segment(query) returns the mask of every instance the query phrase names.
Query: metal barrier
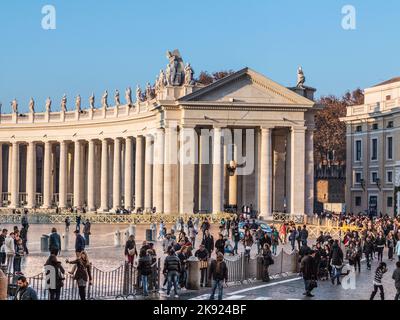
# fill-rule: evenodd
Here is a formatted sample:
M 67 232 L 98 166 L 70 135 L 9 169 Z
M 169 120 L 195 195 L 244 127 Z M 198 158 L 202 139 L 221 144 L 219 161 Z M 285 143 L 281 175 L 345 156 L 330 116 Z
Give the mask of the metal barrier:
M 87 285 L 87 299 L 93 300 L 105 298 L 121 298 L 125 299 L 130 296 L 134 296 L 141 291 L 141 288 L 137 268 L 127 263 L 125 263 L 113 271 L 103 271 L 95 267 L 91 268 L 92 276 L 92 285 Z M 72 275 L 66 273 L 64 283 L 60 295 L 60 300 L 79 300 L 79 290 L 77 284 Z M 29 285 L 36 291 L 39 300 L 49 300 L 49 293 L 46 287 L 44 272 L 35 276 L 27 278 Z M 153 265 L 153 273 L 149 279 L 149 291 L 158 292 L 160 285 L 160 258 Z M 16 292 L 16 280 L 19 276 L 9 275 L 9 299 L 13 299 Z

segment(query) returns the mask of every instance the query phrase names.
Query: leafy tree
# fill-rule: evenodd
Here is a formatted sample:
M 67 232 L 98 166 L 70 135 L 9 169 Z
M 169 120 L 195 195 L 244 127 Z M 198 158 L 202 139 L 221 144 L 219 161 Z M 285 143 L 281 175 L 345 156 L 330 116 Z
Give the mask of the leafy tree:
M 205 71 L 200 72 L 197 82 L 202 84 L 204 85 L 208 85 L 210 84 L 234 73 L 234 71 L 232 70 L 220 70 L 222 71 L 218 71 L 211 74 L 209 72 Z
M 329 161 L 338 164 L 344 163 L 346 159 L 346 124 L 338 119 L 338 118 L 346 116 L 346 110 L 348 106 L 356 105 L 360 105 L 364 103 L 364 95 L 361 89 L 357 89 L 352 92 L 348 92 L 341 97 L 337 97 L 333 95 L 320 97 L 319 103 L 325 105 L 324 109 L 317 112 L 315 118 L 315 123 L 316 129 L 314 135 L 314 156 L 316 164 Z

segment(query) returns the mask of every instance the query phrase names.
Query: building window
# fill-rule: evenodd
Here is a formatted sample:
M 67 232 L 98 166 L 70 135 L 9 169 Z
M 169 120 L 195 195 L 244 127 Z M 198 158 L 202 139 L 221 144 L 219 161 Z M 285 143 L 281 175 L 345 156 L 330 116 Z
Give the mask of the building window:
M 361 184 L 362 177 L 362 173 L 360 172 L 356 172 L 355 175 L 355 183 L 360 184 Z
M 355 156 L 356 156 L 355 160 L 357 161 L 361 161 L 362 153 L 362 141 L 360 140 L 358 140 L 354 143 L 356 143 L 356 147 L 355 150 L 356 148 Z
M 362 127 L 363 126 L 360 125 L 356 126 L 356 132 L 362 132 Z
M 371 183 L 375 184 L 377 181 L 378 177 L 378 173 L 376 171 L 372 171 L 374 172 L 371 172 Z
M 387 95 L 386 98 L 386 100 L 391 100 L 391 95 Z
M 360 207 L 361 205 L 361 197 L 360 196 L 356 196 L 355 199 L 355 206 Z
M 371 140 L 371 160 L 377 160 L 378 158 L 378 140 L 379 139 L 375 138 Z
M 387 183 L 391 183 L 389 184 L 393 183 L 393 171 L 387 171 Z
M 393 137 L 387 137 L 387 158 L 388 160 L 392 160 L 393 158 Z
M 387 197 L 387 206 L 388 208 L 392 208 L 393 206 L 393 198 L 394 197 L 391 196 Z
M 376 123 L 375 122 L 372 126 L 372 130 L 378 130 L 378 124 Z
M 394 125 L 393 121 L 389 121 L 387 125 L 387 128 L 393 128 L 394 126 Z

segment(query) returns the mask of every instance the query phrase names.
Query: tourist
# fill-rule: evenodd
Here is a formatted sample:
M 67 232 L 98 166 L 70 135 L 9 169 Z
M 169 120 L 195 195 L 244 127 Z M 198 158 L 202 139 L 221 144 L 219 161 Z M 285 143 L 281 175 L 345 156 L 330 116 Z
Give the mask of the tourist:
M 209 278 L 213 280 L 212 292 L 210 298 L 210 300 L 214 300 L 215 293 L 218 287 L 218 300 L 222 300 L 223 294 L 223 285 L 225 281 L 225 284 L 228 280 L 228 269 L 226 264 L 224 261 L 224 257 L 222 253 L 218 252 L 217 254 L 217 258 L 211 262 L 210 269 L 210 273 Z
M 82 225 L 84 225 L 83 232 L 85 240 L 85 245 L 88 246 L 90 245 L 91 226 L 89 219 L 86 219 L 86 222 Z
M 172 246 L 176 243 L 175 242 L 172 238 L 171 234 L 169 233 L 167 234 L 166 234 L 164 239 L 162 243 L 163 252 L 166 253 L 168 253 L 169 248 L 174 247 Z
M 208 232 L 210 228 L 210 224 L 207 218 L 205 218 L 200 227 L 202 231 L 203 237 L 203 239 L 207 230 Z
M 381 300 L 385 300 L 384 294 L 384 290 L 383 286 L 382 281 L 383 276 L 387 271 L 386 263 L 382 262 L 381 261 L 377 269 L 376 270 L 373 283 L 374 284 L 374 288 L 370 298 L 370 300 L 373 300 L 379 288 L 380 292 Z
M 300 234 L 300 240 L 302 244 L 306 244 L 307 246 L 308 235 L 309 237 L 308 229 L 307 231 L 306 225 L 303 225 L 303 229 L 301 229 Z
M 219 238 L 217 239 L 215 243 L 216 253 L 218 252 L 222 252 L 220 253 L 224 254 L 225 246 L 225 240 L 222 234 L 219 234 Z
M 197 257 L 199 259 L 200 263 L 200 274 L 201 272 L 200 286 L 202 287 L 206 286 L 207 274 L 208 264 L 209 254 L 207 250 L 203 244 L 201 244 L 199 248 L 195 253 L 195 257 Z
M 26 301 L 31 300 L 38 300 L 37 294 L 35 290 L 33 288 L 29 287 L 29 284 L 25 276 L 19 276 L 17 280 L 17 284 L 18 288 L 14 298 L 14 300 Z
M 333 269 L 332 272 L 331 280 L 332 284 L 335 284 L 335 278 L 337 282 L 337 285 L 340 285 L 340 276 L 342 275 L 343 261 L 344 257 L 343 252 L 339 245 L 339 241 L 335 240 L 330 253 L 331 265 Z
M 205 247 L 205 248 L 207 251 L 210 259 L 212 253 L 214 249 L 214 239 L 209 230 L 210 229 L 205 229 L 204 233 L 204 237 L 203 238 L 202 243 Z
M 304 282 L 305 288 L 305 292 L 302 294 L 308 297 L 315 297 L 312 293 L 312 291 L 316 286 L 317 275 L 317 271 L 315 265 L 314 256 L 315 258 L 315 251 L 311 250 L 309 250 L 306 255 L 302 258 L 300 267 L 300 271 L 302 275 Z
M 158 240 L 163 240 L 165 236 L 165 225 L 163 220 L 161 220 L 159 226 L 159 233 Z
M 364 252 L 367 264 L 367 269 L 370 270 L 371 268 L 371 262 L 373 254 L 374 249 L 374 245 L 371 238 L 368 236 L 365 241 L 364 243 L 363 252 Z
M 24 249 L 24 253 L 29 254 L 29 251 L 27 247 L 28 235 L 28 225 L 27 227 L 26 225 L 22 227 L 20 231 L 20 237 L 22 241 L 22 245 Z
M 234 242 L 234 246 L 233 250 L 234 254 L 238 254 L 238 245 L 240 241 L 240 236 L 239 227 L 236 225 L 235 225 L 232 231 L 232 239 Z
M 148 278 L 152 273 L 152 259 L 150 254 L 150 250 L 147 250 L 142 248 L 140 251 L 137 269 L 140 275 L 140 278 L 143 290 L 143 296 L 147 296 L 149 295 L 148 290 Z
M 251 231 L 247 229 L 245 232 L 243 240 L 243 244 L 245 249 L 245 256 L 248 263 L 250 259 L 250 257 L 251 249 L 253 245 L 254 242 L 253 237 L 250 232 Z
M 266 243 L 265 243 L 261 252 L 262 253 L 263 261 L 263 268 L 262 279 L 264 282 L 268 282 L 270 281 L 269 272 L 269 266 L 273 264 L 274 262 L 273 258 L 272 257 L 272 253 L 270 249 L 270 246 Z
M 137 256 L 138 255 L 136 247 L 135 238 L 135 237 L 132 233 L 132 236 L 131 234 L 126 242 L 124 251 L 126 259 L 129 264 L 134 265 L 134 260 L 136 255 Z
M 2 233 L 0 235 L 0 265 L 4 265 L 6 262 L 6 255 L 5 244 L 5 240 L 7 236 L 8 230 L 6 229 L 2 229 Z
M 53 254 L 57 256 L 60 253 L 61 249 L 61 238 L 59 234 L 57 232 L 56 228 L 53 227 L 51 231 L 51 233 L 49 237 L 49 250 L 50 254 Z
M 76 266 L 71 273 L 76 281 L 78 286 L 79 294 L 81 300 L 86 300 L 86 289 L 88 281 L 91 286 L 92 282 L 91 265 L 87 255 L 85 251 L 80 251 L 82 252 L 77 253 L 77 259 L 72 261 L 66 260 L 66 263 Z M 77 235 L 80 235 L 78 231 Z
M 394 242 L 393 231 L 390 231 L 387 236 L 386 239 L 386 244 L 388 248 L 388 259 L 391 261 L 393 261 L 394 246 Z
M 76 236 L 75 247 L 76 256 L 79 258 L 80 257 L 80 253 L 84 251 L 85 249 L 85 240 L 82 235 L 81 235 L 79 230 L 78 229 L 74 231 L 74 232 Z
M 18 237 L 19 238 L 15 239 L 15 254 L 13 263 L 14 273 L 16 275 L 22 275 L 21 268 L 21 262 L 22 258 L 24 255 L 24 248 L 22 243 L 22 239 Z
M 167 297 L 170 297 L 170 292 L 173 285 L 174 288 L 175 298 L 178 298 L 178 281 L 179 275 L 181 271 L 181 266 L 179 258 L 176 255 L 174 250 L 170 248 L 170 250 L 167 257 L 165 258 L 164 265 L 163 273 L 166 275 L 168 283 L 167 290 Z
M 71 223 L 71 220 L 69 216 L 66 217 L 64 223 L 65 221 L 65 231 L 68 232 L 69 232 L 69 228 Z
M 195 228 L 193 227 L 188 227 L 188 235 L 193 248 L 195 248 L 196 238 L 197 232 Z
M 272 229 L 271 239 L 272 243 L 272 253 L 273 255 L 277 255 L 277 248 L 279 244 L 279 241 L 280 239 L 278 230 L 274 227 Z
M 400 239 L 398 240 L 397 241 L 395 249 L 395 254 L 397 255 L 398 259 L 399 262 L 400 260 Z
M 384 233 L 380 231 L 378 234 L 377 238 L 375 240 L 375 247 L 378 254 L 378 261 L 381 262 L 382 262 L 383 258 L 383 252 L 386 244 L 386 240 L 383 234 Z
M 260 242 L 263 237 L 264 237 L 264 233 L 261 227 L 262 226 L 258 226 L 258 227 L 255 233 L 255 238 L 257 246 L 257 253 L 259 254 L 261 252 L 262 248 L 262 246 Z
M 79 216 L 76 216 L 76 230 L 80 231 L 81 218 L 80 214 Z
M 6 259 L 7 271 L 10 275 L 13 267 L 14 258 L 15 254 L 15 246 L 14 242 L 15 236 L 13 232 L 12 232 L 6 237 L 4 245 L 5 247 Z
M 279 231 L 279 237 L 282 244 L 284 245 L 286 244 L 287 234 L 287 228 L 288 226 L 286 222 L 282 224 Z
M 180 261 L 181 267 L 179 278 L 179 281 L 180 289 L 184 291 L 185 289 L 186 291 L 187 273 L 187 267 L 188 269 L 187 261 L 189 257 L 190 257 L 188 248 L 187 246 L 183 246 L 179 252 L 177 252 L 177 255 Z
M 301 227 L 299 226 L 298 225 L 296 235 L 296 239 L 298 246 L 298 247 L 299 252 L 302 245 L 300 235 L 302 231 Z
M 51 254 L 47 260 L 45 264 L 45 268 L 47 266 L 52 267 L 52 270 L 50 271 L 50 275 L 54 275 L 55 279 L 52 280 L 55 282 L 49 282 L 54 285 L 53 287 L 49 288 L 49 300 L 60 300 L 60 297 L 61 289 L 63 286 L 65 278 L 64 273 L 65 275 L 65 271 L 61 264 L 61 262 L 57 260 L 57 256 L 53 254 Z
M 400 296 L 400 261 L 397 261 L 396 264 L 396 268 L 393 273 L 392 278 L 395 282 L 395 287 L 397 291 L 395 296 L 394 300 L 399 300 Z
M 292 227 L 290 230 L 289 239 L 289 243 L 290 241 L 292 251 L 295 251 L 295 246 L 297 235 L 297 231 L 295 227 Z

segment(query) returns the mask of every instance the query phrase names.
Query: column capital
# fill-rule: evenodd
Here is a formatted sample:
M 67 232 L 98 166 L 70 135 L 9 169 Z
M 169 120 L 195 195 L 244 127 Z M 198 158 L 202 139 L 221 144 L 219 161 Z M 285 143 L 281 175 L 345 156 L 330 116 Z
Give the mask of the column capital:
M 291 132 L 305 132 L 307 129 L 307 127 L 305 126 L 291 126 L 290 129 Z

